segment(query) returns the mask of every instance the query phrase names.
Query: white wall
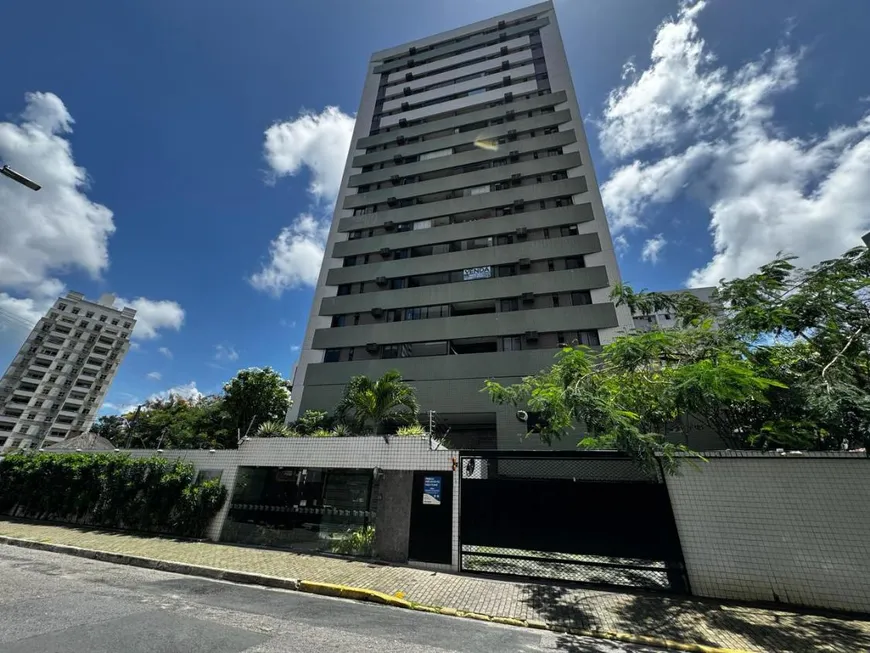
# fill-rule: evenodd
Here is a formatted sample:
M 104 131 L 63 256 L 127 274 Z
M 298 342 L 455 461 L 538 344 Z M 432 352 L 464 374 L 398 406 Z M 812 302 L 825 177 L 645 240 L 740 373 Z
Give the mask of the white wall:
M 870 461 L 859 454 L 834 454 L 824 457 L 748 455 L 744 452 L 738 457 L 718 455 L 696 470 L 685 464 L 681 475 L 667 480 L 693 594 L 722 599 L 776 601 L 833 609 L 870 612 Z

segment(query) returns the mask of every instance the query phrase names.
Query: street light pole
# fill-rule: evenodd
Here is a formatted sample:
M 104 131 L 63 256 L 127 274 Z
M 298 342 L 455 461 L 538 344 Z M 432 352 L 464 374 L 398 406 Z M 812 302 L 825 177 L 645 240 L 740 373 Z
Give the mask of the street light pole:
M 0 169 L 0 174 L 1 174 L 29 188 L 34 191 L 38 191 L 42 188 L 39 184 L 14 170 L 7 165 L 3 165 Z

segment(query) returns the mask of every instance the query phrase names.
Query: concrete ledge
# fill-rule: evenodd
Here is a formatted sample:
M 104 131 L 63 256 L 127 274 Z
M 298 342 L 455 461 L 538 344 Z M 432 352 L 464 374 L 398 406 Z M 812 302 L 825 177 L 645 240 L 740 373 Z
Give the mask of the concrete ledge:
M 0 544 L 64 554 L 107 562 L 244 584 L 258 585 L 348 599 L 370 602 L 428 613 L 476 620 L 510 626 L 531 628 L 594 638 L 618 641 L 692 653 L 745 653 L 749 652 L 674 641 L 663 638 L 615 632 L 566 628 L 556 624 L 469 612 L 445 607 L 426 606 L 373 590 L 320 582 L 284 578 L 156 559 L 25 539 L 0 536 Z

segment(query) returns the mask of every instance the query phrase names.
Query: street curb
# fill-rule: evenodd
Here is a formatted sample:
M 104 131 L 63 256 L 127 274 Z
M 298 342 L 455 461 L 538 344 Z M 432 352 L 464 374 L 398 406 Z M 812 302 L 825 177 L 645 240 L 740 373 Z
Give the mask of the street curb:
M 444 607 L 427 606 L 373 590 L 336 584 L 285 578 L 156 559 L 25 539 L 0 536 L 0 544 L 64 554 L 106 562 L 244 584 L 258 585 L 348 599 L 371 602 L 416 611 L 476 620 L 503 625 L 531 628 L 554 632 L 656 647 L 690 653 L 751 653 L 746 651 L 673 641 L 664 638 L 606 631 L 568 628 L 557 624 L 470 612 Z

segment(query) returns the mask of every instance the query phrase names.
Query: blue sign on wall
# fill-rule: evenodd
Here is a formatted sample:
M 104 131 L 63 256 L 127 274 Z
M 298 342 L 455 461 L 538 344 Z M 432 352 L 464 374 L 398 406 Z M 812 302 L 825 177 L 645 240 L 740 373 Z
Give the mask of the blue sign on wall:
M 423 491 L 423 505 L 441 505 L 442 479 L 440 476 L 424 476 Z

